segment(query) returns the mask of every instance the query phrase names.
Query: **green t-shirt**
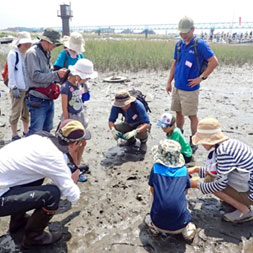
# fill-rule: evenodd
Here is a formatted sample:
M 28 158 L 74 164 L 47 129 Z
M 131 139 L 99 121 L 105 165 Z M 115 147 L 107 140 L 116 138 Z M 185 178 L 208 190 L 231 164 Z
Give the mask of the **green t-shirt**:
M 166 134 L 167 138 L 175 141 L 179 142 L 181 146 L 181 153 L 187 157 L 191 157 L 192 155 L 192 150 L 190 145 L 183 135 L 180 129 L 176 127 L 175 127 L 171 135 Z

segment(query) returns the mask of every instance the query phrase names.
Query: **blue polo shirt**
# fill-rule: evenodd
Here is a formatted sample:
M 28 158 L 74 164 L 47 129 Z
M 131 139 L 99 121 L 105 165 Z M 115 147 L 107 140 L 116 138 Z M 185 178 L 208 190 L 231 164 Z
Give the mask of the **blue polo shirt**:
M 111 111 L 109 118 L 109 121 L 114 122 L 115 122 L 118 117 L 119 114 L 122 114 L 124 116 L 125 120 L 125 122 L 129 124 L 130 126 L 135 127 L 139 126 L 141 124 L 145 123 L 150 124 L 150 122 L 149 117 L 143 104 L 137 98 L 136 101 L 132 102 L 130 108 L 126 111 L 125 111 L 118 107 L 114 106 L 112 106 Z
M 162 229 L 167 230 L 174 231 L 185 227 L 191 220 L 191 214 L 187 208 L 186 189 L 190 187 L 190 182 L 189 177 L 186 166 L 178 168 L 171 168 L 158 163 L 154 163 L 149 179 L 149 185 L 154 187 L 154 198 L 151 210 L 151 219 L 155 226 Z
M 175 83 L 175 87 L 178 89 L 186 91 L 192 91 L 196 90 L 200 88 L 199 84 L 193 87 L 188 86 L 188 82 L 189 83 L 188 79 L 192 79 L 198 77 L 199 75 L 199 70 L 196 57 L 195 55 L 193 46 L 195 37 L 197 36 L 194 36 L 188 45 L 185 44 L 184 40 L 182 40 L 180 52 L 179 60 L 176 64 L 174 76 Z M 199 38 L 198 43 L 198 54 L 200 65 L 201 66 L 205 58 L 207 60 L 213 56 L 215 56 L 213 52 L 205 41 Z M 175 48 L 174 57 L 175 61 L 177 58 L 177 45 L 179 42 L 179 40 L 176 44 Z

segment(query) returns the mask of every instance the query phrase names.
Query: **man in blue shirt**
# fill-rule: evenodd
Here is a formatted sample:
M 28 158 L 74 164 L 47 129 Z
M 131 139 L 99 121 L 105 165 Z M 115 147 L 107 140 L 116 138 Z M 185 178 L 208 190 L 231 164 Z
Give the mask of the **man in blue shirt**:
M 142 102 L 131 96 L 128 91 L 123 90 L 117 93 L 115 97 L 109 118 L 109 127 L 115 140 L 117 140 L 120 138 L 127 140 L 128 145 L 134 144 L 136 140 L 135 137 L 140 140 L 141 144 L 140 149 L 141 152 L 146 153 L 147 149 L 146 143 L 148 138 L 148 132 L 150 129 L 150 122 L 149 117 L 144 106 Z M 120 113 L 124 116 L 124 122 L 116 124 L 115 123 Z
M 197 56 L 194 47 L 196 37 L 194 34 L 195 27 L 192 19 L 188 17 L 185 17 L 180 20 L 178 28 L 182 41 L 177 42 L 176 47 L 175 45 L 174 60 L 170 72 L 169 78 L 167 82 L 166 91 L 170 94 L 172 90 L 172 93 L 171 111 L 176 111 L 176 121 L 177 127 L 183 131 L 184 121 L 184 116 L 188 116 L 190 120 L 192 137 L 196 133 L 198 121 L 197 112 L 198 111 L 199 95 L 200 82 L 207 79 L 207 78 L 218 65 L 218 60 L 206 42 L 201 39 L 197 39 Z M 208 64 L 206 69 L 201 74 L 200 68 L 205 60 L 207 60 Z M 194 153 L 198 147 L 193 145 L 190 136 L 190 143 Z M 173 79 L 175 80 L 174 87 L 172 88 L 172 83 Z

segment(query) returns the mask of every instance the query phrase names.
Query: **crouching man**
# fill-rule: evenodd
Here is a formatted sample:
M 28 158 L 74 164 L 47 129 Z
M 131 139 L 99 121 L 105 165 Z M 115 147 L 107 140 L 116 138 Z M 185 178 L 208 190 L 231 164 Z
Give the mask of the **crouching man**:
M 61 232 L 45 232 L 44 230 L 48 225 L 50 220 L 53 216 L 58 208 L 61 195 L 65 196 L 68 200 L 74 203 L 80 198 L 80 191 L 76 183 L 80 171 L 77 170 L 72 174 L 66 162 L 64 154 L 77 149 L 81 142 L 90 138 L 89 130 L 85 130 L 81 123 L 77 121 L 68 119 L 63 121 L 56 132 L 56 136 L 44 131 L 42 131 L 30 136 L 11 143 L 7 145 L 0 150 L 0 217 L 11 215 L 9 229 L 10 233 L 13 233 L 24 226 L 25 230 L 22 245 L 25 249 L 51 244 L 61 239 Z M 53 184 L 42 185 L 44 178 L 50 178 L 53 182 Z M 30 218 L 25 212 L 35 209 Z
M 127 140 L 127 145 L 134 145 L 136 141 L 136 138 L 140 140 L 141 143 L 140 150 L 142 153 L 146 153 L 147 149 L 146 143 L 148 139 L 148 132 L 150 129 L 150 122 L 149 117 L 143 104 L 138 100 L 130 95 L 129 91 L 119 91 L 115 96 L 115 97 L 109 118 L 109 127 L 115 140 L 117 140 L 120 138 Z M 121 113 L 124 117 L 124 121 L 117 124 L 115 122 Z

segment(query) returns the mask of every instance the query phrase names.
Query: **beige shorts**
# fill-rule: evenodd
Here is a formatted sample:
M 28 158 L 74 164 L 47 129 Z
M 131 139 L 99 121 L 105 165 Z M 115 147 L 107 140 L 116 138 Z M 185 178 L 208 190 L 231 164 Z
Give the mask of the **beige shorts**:
M 18 98 L 13 97 L 12 91 L 10 89 L 11 105 L 11 114 L 9 120 L 10 125 L 17 124 L 20 117 L 23 122 L 29 123 L 29 112 L 26 103 L 26 91 L 20 91 L 20 95 L 21 97 L 17 99 Z
M 225 190 L 222 191 L 234 199 L 235 199 L 241 203 L 246 205 L 248 206 L 253 205 L 253 201 L 252 201 L 248 198 L 248 194 L 249 196 L 250 192 L 238 192 L 233 188 L 228 185 Z M 208 175 L 208 176 L 205 177 L 205 183 L 214 181 L 215 177 L 212 177 Z
M 185 116 L 192 116 L 197 115 L 199 100 L 199 90 L 192 91 L 188 91 L 180 90 L 174 87 L 173 86 L 172 95 L 171 109 L 172 111 L 181 112 Z

